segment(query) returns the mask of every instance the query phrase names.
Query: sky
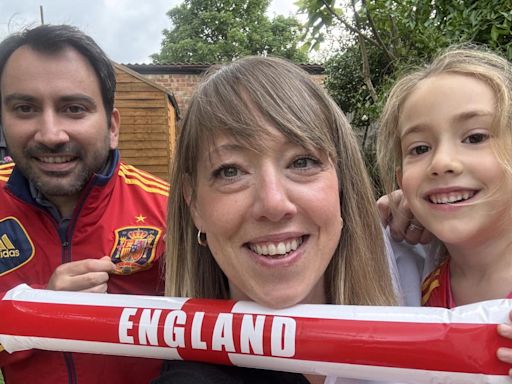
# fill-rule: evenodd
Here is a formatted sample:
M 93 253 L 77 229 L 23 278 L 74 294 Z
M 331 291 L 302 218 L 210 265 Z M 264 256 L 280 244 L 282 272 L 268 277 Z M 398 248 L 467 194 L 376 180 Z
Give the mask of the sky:
M 0 0 L 0 40 L 4 38 L 9 34 L 20 30 L 26 27 L 36 26 L 41 23 L 40 6 L 43 7 L 44 22 L 48 24 L 70 24 L 77 27 L 94 38 L 112 60 L 119 63 L 151 63 L 150 55 L 159 52 L 163 36 L 162 32 L 164 28 L 173 29 L 165 12 L 182 2 L 179 0 Z M 271 18 L 278 14 L 286 16 L 294 15 L 296 11 L 295 0 L 272 0 L 267 14 Z

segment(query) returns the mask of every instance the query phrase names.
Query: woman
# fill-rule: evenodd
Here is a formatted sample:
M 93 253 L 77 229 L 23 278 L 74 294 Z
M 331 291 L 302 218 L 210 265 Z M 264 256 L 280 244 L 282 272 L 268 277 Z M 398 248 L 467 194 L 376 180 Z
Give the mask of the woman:
M 168 247 L 166 271 L 166 294 L 172 296 L 250 300 L 267 307 L 282 308 L 302 303 L 329 304 L 394 305 L 395 297 L 378 216 L 370 183 L 351 127 L 335 103 L 296 65 L 274 58 L 248 57 L 211 70 L 196 91 L 183 122 L 171 175 L 173 182 L 169 203 Z M 273 382 L 268 377 L 257 379 L 258 374 L 274 376 L 277 382 L 325 382 L 324 377 L 278 373 L 244 369 L 171 362 L 168 374 L 159 379 L 159 383 L 176 382 L 184 371 L 183 382 L 191 381 L 217 382 L 209 377 L 226 374 L 219 382 L 257 382 Z M 338 378 L 338 383 L 348 382 Z

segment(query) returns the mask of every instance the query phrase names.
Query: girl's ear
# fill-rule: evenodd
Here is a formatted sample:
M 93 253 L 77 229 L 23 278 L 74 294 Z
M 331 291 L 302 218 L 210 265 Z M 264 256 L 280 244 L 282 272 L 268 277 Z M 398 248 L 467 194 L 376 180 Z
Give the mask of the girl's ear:
M 400 189 L 402 189 L 402 169 L 401 167 L 397 167 L 395 171 L 395 176 Z

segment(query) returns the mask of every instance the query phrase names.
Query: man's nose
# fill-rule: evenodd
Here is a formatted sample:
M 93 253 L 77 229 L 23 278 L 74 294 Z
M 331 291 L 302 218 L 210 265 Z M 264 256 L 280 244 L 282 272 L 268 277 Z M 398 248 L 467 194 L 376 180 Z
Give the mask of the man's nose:
M 69 137 L 64 126 L 62 120 L 61 122 L 57 115 L 54 111 L 44 111 L 40 116 L 38 123 L 37 131 L 34 137 L 37 142 L 46 146 L 50 148 L 53 148 L 69 141 Z

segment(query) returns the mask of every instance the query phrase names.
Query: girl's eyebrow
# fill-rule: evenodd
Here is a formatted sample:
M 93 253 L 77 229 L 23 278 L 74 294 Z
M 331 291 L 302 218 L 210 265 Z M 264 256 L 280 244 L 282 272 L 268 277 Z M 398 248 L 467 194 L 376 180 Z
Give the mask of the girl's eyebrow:
M 400 135 L 400 139 L 402 139 L 406 136 L 411 134 L 423 131 L 427 129 L 427 125 L 426 125 L 422 123 L 418 123 L 420 124 L 415 124 L 406 128 L 402 131 Z
M 463 112 L 457 115 L 453 118 L 453 120 L 458 121 L 464 121 L 477 117 L 483 117 L 492 116 L 494 115 L 494 111 L 490 111 L 485 109 L 481 109 L 479 110 L 472 110 Z
M 485 109 L 477 109 L 473 110 L 464 111 L 454 116 L 453 116 L 451 120 L 457 123 L 463 122 L 474 118 L 483 117 L 491 117 L 494 115 L 494 111 L 492 111 Z M 403 130 L 400 136 L 400 139 L 410 134 L 420 132 L 428 129 L 428 124 L 423 123 L 419 123 L 408 127 Z

